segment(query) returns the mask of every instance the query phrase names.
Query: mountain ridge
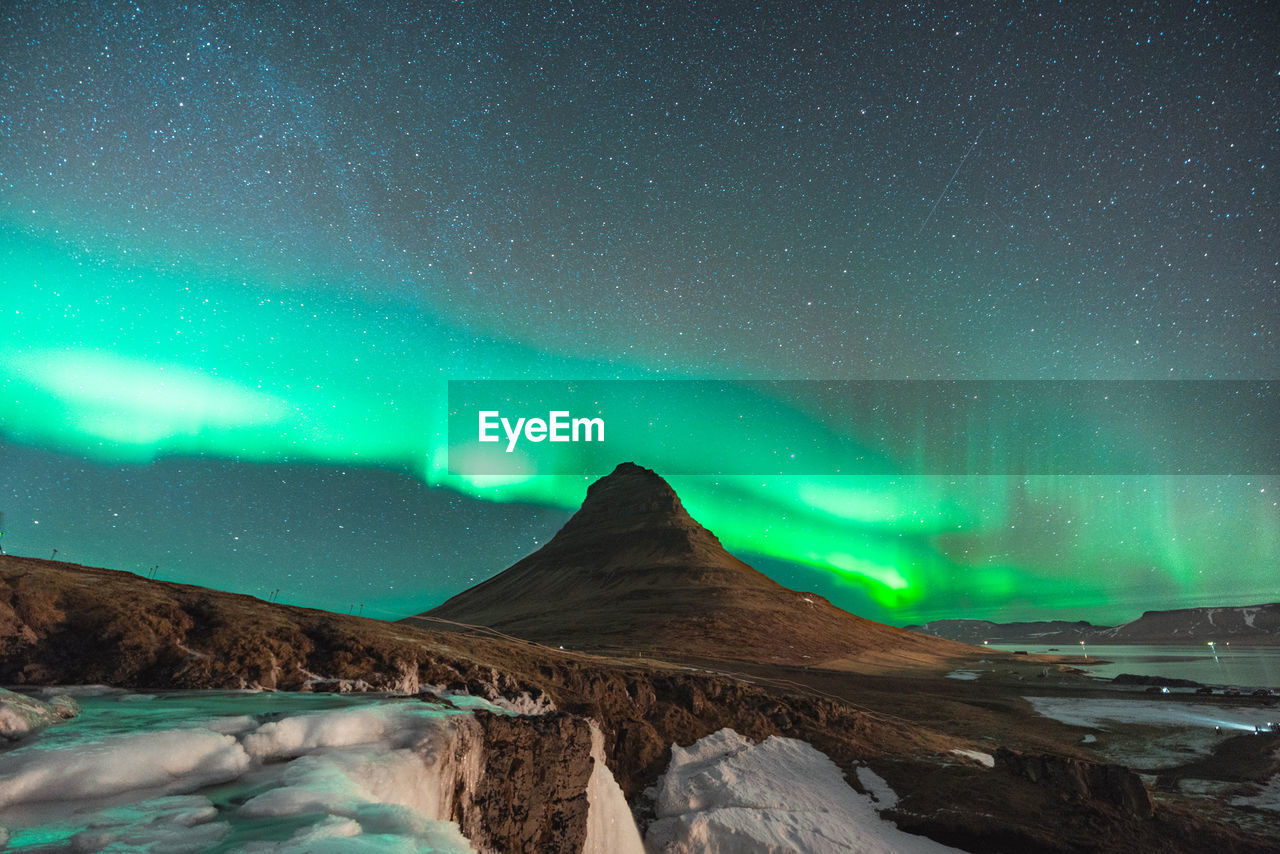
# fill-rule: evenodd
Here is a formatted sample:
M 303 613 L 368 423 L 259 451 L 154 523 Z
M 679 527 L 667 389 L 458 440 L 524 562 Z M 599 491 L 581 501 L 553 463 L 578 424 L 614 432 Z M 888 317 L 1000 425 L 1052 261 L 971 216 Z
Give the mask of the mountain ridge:
M 985 620 L 947 619 L 906 626 L 908 630 L 967 643 L 1048 643 L 1143 644 L 1202 644 L 1212 641 L 1232 642 L 1251 645 L 1280 645 L 1280 602 L 1253 605 L 1219 606 L 1144 611 L 1137 619 L 1115 626 L 1097 626 L 1085 621 L 1036 621 L 999 623 Z

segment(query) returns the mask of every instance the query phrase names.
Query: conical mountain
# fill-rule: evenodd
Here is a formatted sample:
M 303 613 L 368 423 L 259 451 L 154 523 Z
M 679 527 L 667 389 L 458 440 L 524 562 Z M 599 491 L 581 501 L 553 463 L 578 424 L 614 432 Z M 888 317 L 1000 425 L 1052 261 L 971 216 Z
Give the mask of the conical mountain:
M 581 508 L 548 543 L 503 572 L 410 621 L 434 622 L 433 618 L 490 627 L 510 635 L 566 648 L 809 664 L 841 662 L 868 665 L 935 664 L 939 659 L 970 654 L 974 648 L 865 620 L 838 609 L 817 594 L 796 592 L 781 586 L 724 550 L 718 539 L 686 512 L 674 490 L 656 472 L 625 462 L 590 486 Z

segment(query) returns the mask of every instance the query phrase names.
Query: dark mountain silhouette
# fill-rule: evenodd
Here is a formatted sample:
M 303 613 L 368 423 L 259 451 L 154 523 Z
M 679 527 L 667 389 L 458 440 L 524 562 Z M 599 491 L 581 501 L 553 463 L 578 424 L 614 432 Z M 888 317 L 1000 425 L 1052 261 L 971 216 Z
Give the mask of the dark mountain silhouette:
M 1084 621 L 1070 622 L 1061 620 L 1000 623 L 983 620 L 961 619 L 944 619 L 906 627 L 908 630 L 967 643 L 979 644 L 984 642 L 997 643 L 1072 644 L 1092 638 L 1093 634 L 1108 627 L 1096 626 Z
M 1075 644 L 1081 641 L 1097 644 L 1203 644 L 1209 641 L 1238 643 L 1244 645 L 1280 645 L 1280 602 L 1245 606 L 1221 606 L 1144 612 L 1138 619 L 1114 627 L 1096 626 L 1084 621 L 1075 622 L 1055 621 L 998 623 L 982 620 L 961 619 L 937 620 L 906 628 L 916 632 L 968 643 Z
M 862 619 L 837 608 L 818 594 L 797 592 L 781 586 L 727 552 L 714 535 L 688 515 L 673 489 L 656 472 L 625 462 L 589 487 L 583 506 L 547 544 L 503 572 L 410 621 L 439 626 L 434 618 L 490 627 L 521 638 L 570 648 L 804 664 L 843 662 L 852 666 L 939 664 L 945 658 L 974 653 L 972 648 Z

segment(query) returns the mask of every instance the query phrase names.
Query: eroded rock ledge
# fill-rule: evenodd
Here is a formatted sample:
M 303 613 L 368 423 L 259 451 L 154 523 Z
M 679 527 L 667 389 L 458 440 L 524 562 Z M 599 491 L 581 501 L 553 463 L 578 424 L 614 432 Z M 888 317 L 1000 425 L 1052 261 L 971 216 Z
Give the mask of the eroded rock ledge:
M 549 854 L 578 854 L 583 850 L 589 809 L 587 785 L 593 769 L 591 727 L 583 718 L 561 713 L 536 716 L 513 717 L 480 711 L 476 713 L 484 745 L 481 775 L 471 793 L 455 797 L 455 820 L 478 851 L 537 851 Z
M 1141 818 L 1151 818 L 1154 814 L 1154 806 L 1149 793 L 1139 776 L 1127 767 L 1114 764 L 1105 764 L 1051 754 L 1031 754 L 1000 748 L 995 752 L 995 769 L 1009 772 L 1060 793 L 1064 798 L 1076 800 L 1094 800 L 1116 807 L 1131 815 Z

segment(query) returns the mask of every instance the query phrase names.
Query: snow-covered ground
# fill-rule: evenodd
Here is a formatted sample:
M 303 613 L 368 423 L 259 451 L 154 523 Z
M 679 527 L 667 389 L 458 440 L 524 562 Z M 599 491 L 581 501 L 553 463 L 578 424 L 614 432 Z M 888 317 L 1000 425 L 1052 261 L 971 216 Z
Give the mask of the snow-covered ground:
M 994 768 L 994 756 L 989 753 L 965 749 L 955 748 L 950 751 L 951 753 L 963 756 L 979 763 L 988 768 Z
M 896 794 L 868 768 L 857 768 L 859 782 L 870 794 L 860 794 L 850 787 L 839 768 L 826 755 L 799 740 L 771 737 L 757 744 L 727 728 L 684 748 L 673 746 L 669 768 L 656 787 L 656 820 L 649 825 L 644 842 L 648 851 L 680 854 L 780 854 L 784 852 L 849 852 L 927 854 L 956 851 L 929 839 L 903 832 L 877 813 L 896 804 Z
M 79 718 L 43 729 L 0 753 L 0 843 L 6 851 L 60 851 L 244 852 L 248 854 L 320 854 L 328 852 L 471 852 L 473 848 L 449 817 L 455 793 L 472 789 L 481 771 L 483 745 L 471 709 L 500 709 L 478 698 L 454 696 L 439 704 L 386 696 L 211 692 L 175 692 L 155 695 L 86 690 L 76 692 L 84 708 Z M 622 793 L 603 762 L 603 737 L 597 733 L 597 766 L 589 784 L 589 854 L 639 854 L 641 841 Z M 23 708 L 23 719 L 43 709 L 35 699 L 24 704 L 10 697 L 10 708 Z

